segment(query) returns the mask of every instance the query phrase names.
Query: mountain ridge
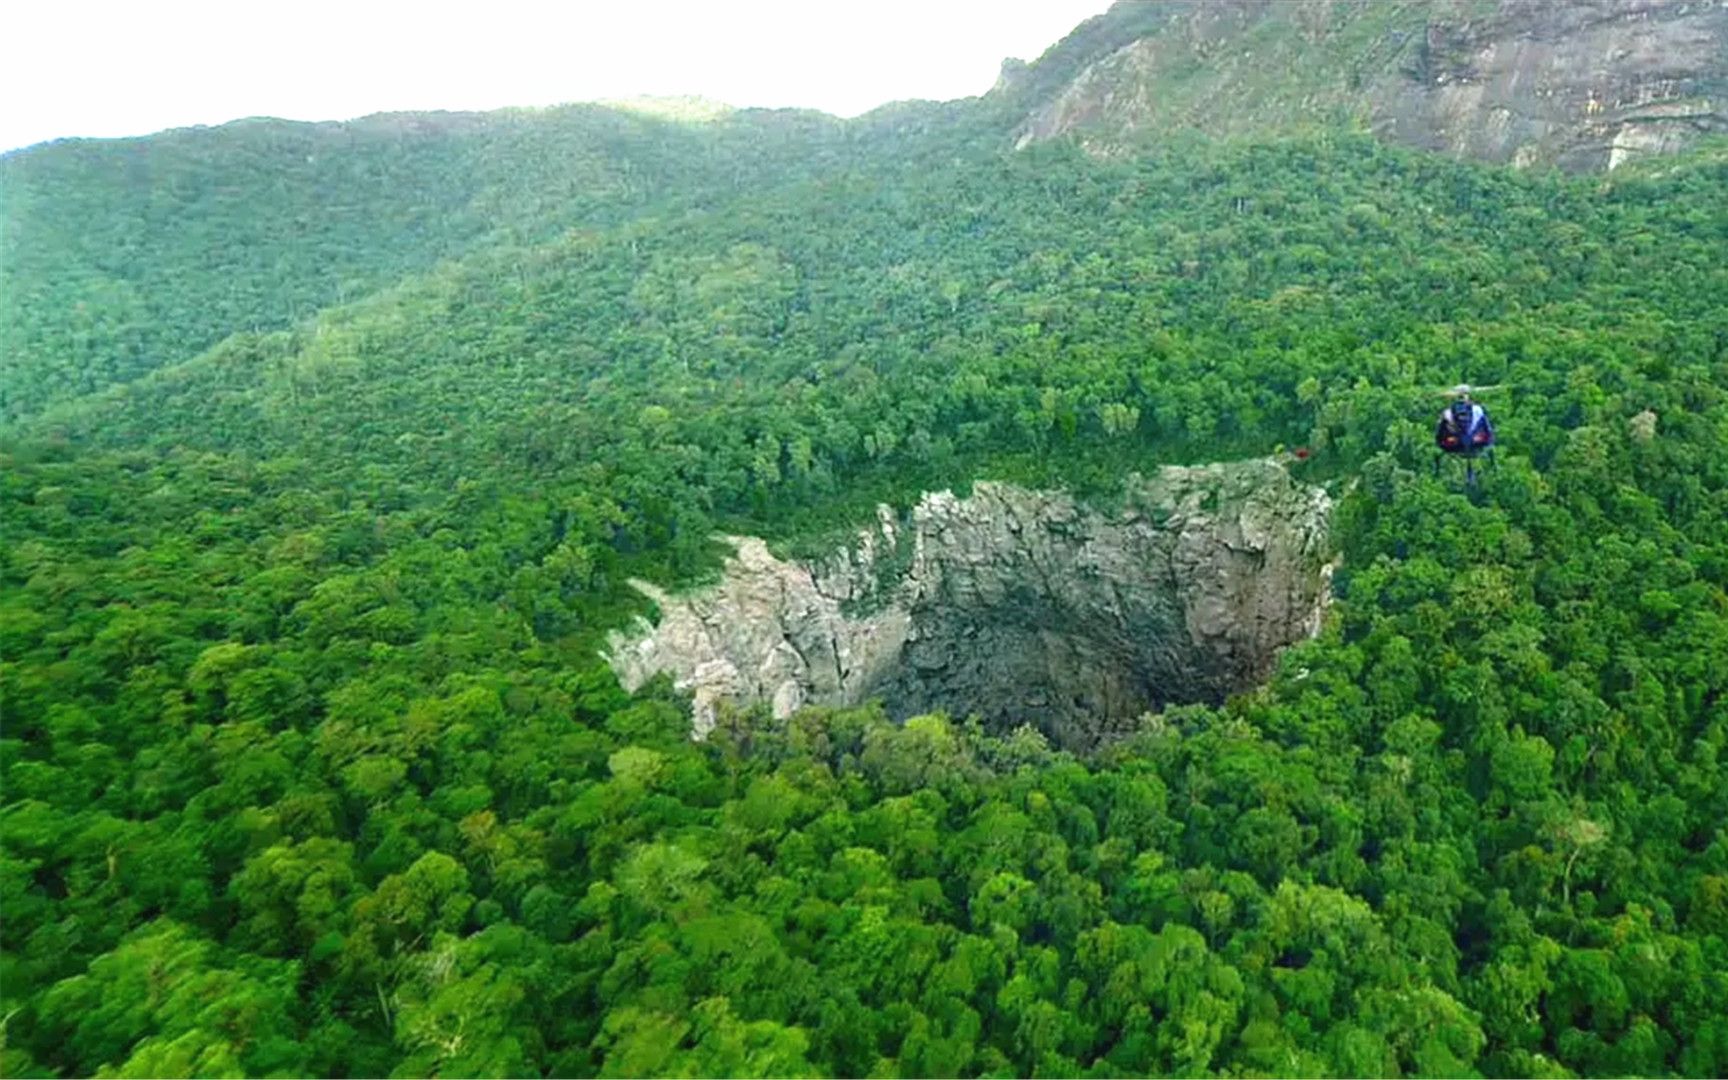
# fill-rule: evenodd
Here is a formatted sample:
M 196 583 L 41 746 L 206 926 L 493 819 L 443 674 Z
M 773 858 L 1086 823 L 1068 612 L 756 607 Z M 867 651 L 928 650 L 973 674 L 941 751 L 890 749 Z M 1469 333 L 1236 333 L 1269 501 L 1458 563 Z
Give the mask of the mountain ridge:
M 490 244 L 533 242 L 568 228 L 600 227 L 625 220 L 664 199 L 698 201 L 817 169 L 846 149 L 832 135 L 838 123 L 813 114 L 737 111 L 711 124 L 691 125 L 633 110 L 584 105 L 530 112 L 376 114 L 353 121 L 315 123 L 259 118 L 122 140 L 68 140 L 0 157 L 0 291 L 14 300 L 0 308 L 0 423 L 187 358 L 236 331 L 284 328 L 313 313 Z
M 1270 138 L 1295 132 L 1362 129 L 1394 142 L 1480 160 L 1596 171 L 1681 150 L 1711 132 L 1728 131 L 1728 0 L 1596 0 L 1577 6 L 1519 5 L 1512 0 L 1287 0 L 1124 2 L 1083 23 L 1030 64 L 1006 62 L 998 86 L 977 99 L 890 103 L 849 121 L 806 110 L 741 109 L 689 100 L 476 111 L 381 113 L 334 123 L 253 118 L 120 140 L 66 139 L 0 155 L 0 290 L 16 299 L 0 312 L 0 424 L 187 358 L 240 330 L 273 330 L 501 239 L 515 244 L 627 220 L 664 198 L 710 204 L 792 179 L 947 165 L 1045 141 L 1070 141 L 1100 156 L 1154 152 L 1174 137 Z M 181 283 L 191 267 L 208 288 L 187 293 Z M 1622 50 L 1590 67 L 1590 50 Z

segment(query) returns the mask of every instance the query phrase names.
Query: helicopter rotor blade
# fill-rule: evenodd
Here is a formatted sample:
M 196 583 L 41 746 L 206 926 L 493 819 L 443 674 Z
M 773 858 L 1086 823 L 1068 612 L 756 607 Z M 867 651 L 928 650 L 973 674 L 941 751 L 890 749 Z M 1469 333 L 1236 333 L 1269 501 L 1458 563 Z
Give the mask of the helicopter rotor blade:
M 1460 383 L 1449 388 L 1432 390 L 1436 396 L 1456 397 L 1466 394 L 1476 394 L 1491 391 L 1496 391 L 1508 388 L 1509 384 L 1493 384 L 1478 386 L 1466 383 Z

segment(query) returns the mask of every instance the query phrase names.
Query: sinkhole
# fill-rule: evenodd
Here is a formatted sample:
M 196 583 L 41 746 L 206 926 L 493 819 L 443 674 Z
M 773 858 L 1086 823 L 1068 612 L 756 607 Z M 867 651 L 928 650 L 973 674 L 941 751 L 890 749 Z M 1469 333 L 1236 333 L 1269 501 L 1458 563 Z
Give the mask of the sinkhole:
M 1084 504 L 1067 493 L 980 481 L 968 496 L 930 492 L 904 516 L 881 509 L 875 522 L 829 556 L 808 562 L 776 558 L 759 538 L 735 537 L 719 583 L 677 595 L 638 581 L 659 606 L 661 619 L 612 634 L 605 656 L 628 690 L 665 671 L 691 698 L 693 735 L 706 736 L 720 703 L 766 704 L 780 717 L 806 704 L 856 705 L 878 698 L 896 720 L 939 710 L 957 718 L 976 714 L 997 731 L 1031 723 L 1064 749 L 1085 750 L 1133 728 L 1142 715 L 1174 703 L 1219 701 L 1264 679 L 1279 648 L 1315 633 L 1329 592 L 1328 496 L 1298 482 L 1274 459 L 1161 468 L 1151 476 L 1130 476 L 1114 499 Z

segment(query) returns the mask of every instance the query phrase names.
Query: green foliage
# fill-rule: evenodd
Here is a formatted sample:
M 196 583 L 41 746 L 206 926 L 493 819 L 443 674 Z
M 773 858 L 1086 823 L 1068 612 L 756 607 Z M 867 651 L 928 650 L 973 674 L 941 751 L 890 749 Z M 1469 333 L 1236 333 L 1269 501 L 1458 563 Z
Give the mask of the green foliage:
M 5 349 L 22 377 L 0 472 L 0 1018 L 0 1068 L 21 1075 L 271 1075 L 1691 1074 L 1728 1071 L 1728 665 L 1728 215 L 1728 168 L 1709 158 L 1607 184 L 1504 173 L 1335 137 L 1099 162 L 1057 147 L 999 156 L 939 109 L 838 124 L 778 115 L 706 132 L 562 113 L 584 155 L 561 190 L 527 119 L 479 122 L 470 160 L 405 140 L 390 184 L 448 169 L 427 191 L 447 239 L 416 248 L 359 210 L 311 245 L 271 230 L 303 174 L 258 209 L 189 194 L 178 213 L 284 274 L 280 289 L 245 268 L 212 269 L 148 228 L 129 291 L 88 279 L 81 247 L 52 231 L 20 247 L 41 297 L 18 304 Z M 1320 638 L 1288 650 L 1267 687 L 1220 707 L 1175 707 L 1089 760 L 1054 752 L 1036 731 L 993 733 L 942 715 L 892 725 L 874 708 L 732 715 L 701 745 L 664 684 L 631 699 L 594 657 L 605 633 L 642 609 L 627 579 L 691 582 L 713 567 L 717 529 L 753 530 L 788 544 L 869 523 L 869 506 L 988 475 L 1107 491 L 1125 469 L 1271 448 L 1311 445 L 1308 476 L 1338 481 L 1339 599 Z M 1504 457 L 1474 494 L 1431 472 L 1428 388 L 1464 379 L 1512 385 L 1495 404 Z M 72 163 L 117 147 L 52 147 L 4 164 L 70 178 L 63 196 L 38 184 L 17 221 L 131 220 L 140 210 Z M 163 153 L 233 166 L 237 192 L 270 174 L 269 126 L 172 136 Z M 65 349 L 71 295 L 97 320 L 142 327 L 148 357 L 103 371 L 108 329 Z M 300 258 L 367 278 L 343 303 Z M 365 171 L 383 150 L 371 144 L 328 168 Z M 234 306 L 209 308 L 219 270 L 234 281 Z
M 653 209 L 681 205 L 808 167 L 811 157 L 773 151 L 792 132 L 810 137 L 819 158 L 825 137 L 820 125 L 763 114 L 734 114 L 697 127 L 633 110 L 572 106 L 552 110 L 381 115 L 341 125 L 252 120 L 125 140 L 68 140 L 0 157 L 0 233 L 7 240 L 0 264 L 0 362 L 0 421 L 13 419 L 186 360 L 235 332 L 280 329 L 491 244 L 547 239 L 567 230 L 603 228 Z

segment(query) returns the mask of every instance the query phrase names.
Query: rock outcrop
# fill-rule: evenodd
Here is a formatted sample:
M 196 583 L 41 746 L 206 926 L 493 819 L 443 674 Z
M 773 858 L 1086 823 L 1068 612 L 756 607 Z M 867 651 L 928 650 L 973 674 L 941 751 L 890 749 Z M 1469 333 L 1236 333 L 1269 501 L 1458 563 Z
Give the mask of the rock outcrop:
M 1720 0 L 1569 0 L 1565 4 L 1503 0 L 1482 20 L 1431 21 L 1407 77 L 1382 79 L 1371 96 L 1374 126 L 1394 140 L 1512 165 L 1551 162 L 1578 171 L 1604 171 L 1641 156 L 1676 152 L 1702 134 L 1728 131 L 1728 4 Z
M 1728 0 L 1135 0 L 1124 0 L 999 91 L 1028 86 L 1018 143 L 1070 136 L 1100 155 L 1132 151 L 1187 127 L 1217 134 L 1274 132 L 1352 117 L 1391 141 L 1519 166 L 1548 162 L 1577 171 L 1605 170 L 1641 156 L 1675 152 L 1703 134 L 1728 131 Z
M 879 697 L 897 718 L 940 709 L 1001 725 L 1034 724 L 1064 746 L 1086 748 L 1168 702 L 1219 700 L 1264 678 L 1278 648 L 1315 632 L 1328 592 L 1326 537 L 1330 503 L 1323 491 L 1296 485 L 1277 462 L 1253 461 L 1195 467 L 1166 467 L 1150 478 L 1131 477 L 1114 508 L 1086 507 L 1065 493 L 980 482 L 969 497 L 933 492 L 900 521 L 885 509 L 854 545 L 812 564 L 777 559 L 758 538 L 731 538 L 735 549 L 718 584 L 679 597 L 638 582 L 659 604 L 661 621 L 613 636 L 607 657 L 628 690 L 665 671 L 693 698 L 695 735 L 708 733 L 719 702 L 767 702 L 780 717 L 807 703 L 854 704 Z

